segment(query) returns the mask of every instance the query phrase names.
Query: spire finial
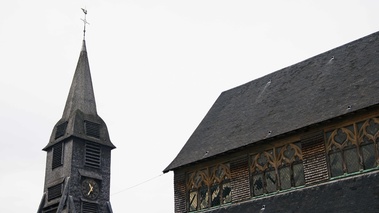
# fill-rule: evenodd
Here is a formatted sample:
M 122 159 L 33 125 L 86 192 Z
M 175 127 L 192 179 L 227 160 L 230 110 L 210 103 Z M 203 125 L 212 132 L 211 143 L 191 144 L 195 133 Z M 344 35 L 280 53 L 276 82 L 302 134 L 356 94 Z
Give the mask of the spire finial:
M 81 8 L 84 14 L 84 19 L 80 19 L 83 21 L 84 25 L 83 36 L 83 40 L 85 40 L 86 26 L 88 24 L 89 24 L 86 19 L 87 11 L 86 9 Z

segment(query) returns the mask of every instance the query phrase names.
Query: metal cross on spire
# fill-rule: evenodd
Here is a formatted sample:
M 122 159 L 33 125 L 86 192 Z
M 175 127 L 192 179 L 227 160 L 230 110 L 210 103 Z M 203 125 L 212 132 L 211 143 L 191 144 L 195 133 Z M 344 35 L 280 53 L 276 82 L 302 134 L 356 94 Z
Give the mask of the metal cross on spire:
M 84 13 L 84 19 L 80 19 L 83 21 L 84 25 L 83 36 L 83 40 L 85 40 L 86 26 L 88 24 L 89 24 L 86 19 L 87 11 L 86 9 L 81 8 Z

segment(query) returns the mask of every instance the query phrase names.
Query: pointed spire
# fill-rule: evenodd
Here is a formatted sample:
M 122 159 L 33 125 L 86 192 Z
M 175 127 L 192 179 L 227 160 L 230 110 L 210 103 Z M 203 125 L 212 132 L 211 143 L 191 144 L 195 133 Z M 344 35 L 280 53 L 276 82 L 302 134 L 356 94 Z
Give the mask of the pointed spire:
M 107 146 L 112 149 L 116 148 L 110 140 L 108 131 L 105 123 L 97 113 L 95 98 L 92 83 L 92 81 L 87 53 L 85 38 L 85 27 L 88 23 L 85 16 L 83 20 L 84 22 L 83 40 L 82 47 L 68 96 L 66 102 L 62 117 L 54 127 L 48 144 L 43 150 L 47 151 L 54 145 L 62 141 L 72 137 L 80 138 L 89 141 Z M 86 16 L 88 10 L 82 9 Z
M 85 40 L 84 39 L 78 62 L 69 93 L 66 103 L 62 118 L 67 119 L 77 110 L 79 110 L 86 114 L 97 115 L 96 105 L 92 83 L 91 75 L 90 70 L 87 53 Z
M 97 113 L 94 93 L 88 59 L 85 39 L 83 43 L 79 58 L 68 96 L 66 102 L 62 117 L 54 127 L 48 145 L 42 149 L 46 151 L 54 145 L 66 139 L 74 136 L 75 137 L 101 144 L 110 147 L 111 149 L 115 148 L 110 139 L 108 131 L 105 123 Z

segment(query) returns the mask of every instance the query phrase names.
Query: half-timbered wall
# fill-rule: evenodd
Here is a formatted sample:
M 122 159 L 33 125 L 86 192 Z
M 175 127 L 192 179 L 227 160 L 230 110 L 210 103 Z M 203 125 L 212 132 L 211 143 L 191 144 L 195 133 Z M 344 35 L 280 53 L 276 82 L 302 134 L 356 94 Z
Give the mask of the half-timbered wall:
M 235 204 L 250 200 L 259 200 L 286 193 L 295 193 L 299 189 L 304 194 L 308 186 L 310 191 L 316 187 L 331 183 L 337 179 L 341 179 L 371 172 L 379 169 L 379 113 L 372 113 L 368 114 L 357 114 L 349 117 L 336 119 L 323 126 L 318 126 L 305 132 L 300 132 L 277 140 L 255 145 L 237 153 L 234 153 L 190 167 L 182 169 L 174 174 L 175 204 L 175 212 L 193 212 L 206 211 L 212 212 L 212 209 L 229 208 Z

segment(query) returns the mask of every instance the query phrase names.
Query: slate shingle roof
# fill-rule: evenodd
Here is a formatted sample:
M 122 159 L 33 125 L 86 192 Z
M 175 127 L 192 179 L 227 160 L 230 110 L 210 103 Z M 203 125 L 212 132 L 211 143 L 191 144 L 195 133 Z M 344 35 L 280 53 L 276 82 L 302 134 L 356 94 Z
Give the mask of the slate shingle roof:
M 277 136 L 337 117 L 352 112 L 375 105 L 379 104 L 379 32 L 375 33 L 290 66 L 222 93 L 201 122 L 177 156 L 163 172 L 167 172 L 188 164 L 196 162 L 270 138 Z
M 115 147 L 110 140 L 108 131 L 105 123 L 97 113 L 95 99 L 92 82 L 86 46 L 85 40 L 83 40 L 82 48 L 80 54 L 75 72 L 70 89 L 66 102 L 65 108 L 62 117 L 54 127 L 48 144 L 43 150 L 47 150 L 52 146 L 57 143 L 70 137 L 77 137 L 85 139 L 94 140 L 94 138 L 88 138 L 88 135 L 84 134 L 85 130 L 84 124 L 87 120 L 93 122 L 99 125 L 99 137 L 96 142 L 114 149 Z M 64 133 L 62 137 L 56 138 L 57 127 L 66 122 L 68 126 L 64 129 Z
M 76 110 L 80 110 L 86 114 L 92 114 L 97 115 L 96 104 L 89 65 L 86 46 L 85 40 L 83 40 L 82 48 L 77 65 L 66 103 L 62 118 L 67 119 L 74 114 Z

